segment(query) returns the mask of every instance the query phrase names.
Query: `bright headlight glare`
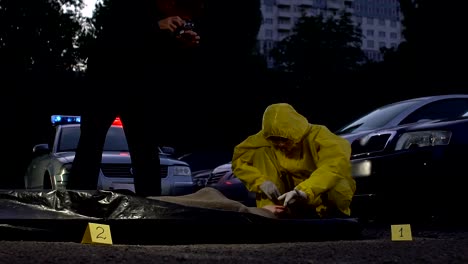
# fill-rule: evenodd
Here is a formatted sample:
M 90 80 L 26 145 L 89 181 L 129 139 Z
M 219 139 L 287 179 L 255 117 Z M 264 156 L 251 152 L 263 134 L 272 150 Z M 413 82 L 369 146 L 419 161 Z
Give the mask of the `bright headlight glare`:
M 61 167 L 59 175 L 58 174 L 56 178 L 57 182 L 66 182 L 68 180 L 68 176 L 70 172 L 71 166 L 72 168 L 72 163 L 68 163 L 66 164 L 65 164 Z
M 190 176 L 191 175 L 191 171 L 189 167 L 185 166 L 175 166 L 173 167 L 174 175 L 186 176 Z
M 66 164 L 65 164 L 61 167 L 60 174 L 63 175 L 68 175 L 70 172 L 72 165 L 72 163 L 68 163 Z
M 404 133 L 399 139 L 395 147 L 395 150 L 401 150 L 418 147 L 422 147 L 444 145 L 448 145 L 452 134 L 451 131 L 439 131 L 432 130 L 428 131 L 421 131 Z
M 372 165 L 371 161 L 367 160 L 362 160 L 364 161 L 353 161 L 352 164 L 352 176 L 355 178 L 366 177 L 371 176 L 372 172 Z

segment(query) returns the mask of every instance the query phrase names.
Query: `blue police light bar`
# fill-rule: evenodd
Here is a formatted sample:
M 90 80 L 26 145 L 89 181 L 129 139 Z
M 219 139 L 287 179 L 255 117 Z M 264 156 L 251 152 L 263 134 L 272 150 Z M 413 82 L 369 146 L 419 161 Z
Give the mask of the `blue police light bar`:
M 79 124 L 81 121 L 81 117 L 79 116 L 58 115 L 52 115 L 51 118 L 51 122 L 53 125 L 68 124 Z

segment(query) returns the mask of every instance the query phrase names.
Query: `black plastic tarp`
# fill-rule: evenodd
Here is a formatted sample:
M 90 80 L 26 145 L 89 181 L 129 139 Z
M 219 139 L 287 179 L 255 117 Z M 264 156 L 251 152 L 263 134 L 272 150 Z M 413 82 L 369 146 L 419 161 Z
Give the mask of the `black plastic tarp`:
M 107 224 L 111 229 L 113 244 L 170 244 L 193 243 L 249 243 L 291 241 L 309 241 L 355 239 L 360 238 L 361 226 L 356 219 L 278 219 L 259 214 L 246 207 L 230 207 L 225 209 L 211 205 L 215 203 L 196 200 L 191 201 L 189 206 L 179 201 L 178 196 L 172 199 L 145 198 L 126 193 L 103 191 L 81 191 L 65 190 L 41 191 L 19 190 L 1 190 L 0 195 L 0 239 L 7 240 L 70 241 L 80 242 L 88 223 Z M 186 200 L 197 196 L 187 196 Z

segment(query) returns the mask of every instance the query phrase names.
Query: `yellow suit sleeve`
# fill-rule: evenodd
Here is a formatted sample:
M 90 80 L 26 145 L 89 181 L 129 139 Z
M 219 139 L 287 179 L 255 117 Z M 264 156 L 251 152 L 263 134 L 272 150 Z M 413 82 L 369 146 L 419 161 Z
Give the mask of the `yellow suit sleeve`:
M 264 182 L 266 178 L 257 168 L 253 166 L 253 162 L 255 151 L 261 147 L 268 146 L 262 135 L 259 133 L 249 137 L 241 143 L 234 148 L 234 153 L 232 163 L 232 167 L 234 175 L 242 181 L 249 191 L 254 192 L 260 192 L 259 186 Z
M 310 151 L 316 154 L 314 159 L 318 168 L 312 173 L 308 179 L 299 184 L 296 188 L 303 191 L 308 194 L 310 204 L 315 202 L 314 201 L 318 196 L 334 187 L 339 180 L 344 178 L 351 177 L 351 162 L 350 164 L 351 147 L 348 141 L 334 134 L 325 127 L 323 126 L 316 126 L 320 129 L 314 133 L 312 133 L 305 139 L 309 141 L 309 146 L 316 147 Z

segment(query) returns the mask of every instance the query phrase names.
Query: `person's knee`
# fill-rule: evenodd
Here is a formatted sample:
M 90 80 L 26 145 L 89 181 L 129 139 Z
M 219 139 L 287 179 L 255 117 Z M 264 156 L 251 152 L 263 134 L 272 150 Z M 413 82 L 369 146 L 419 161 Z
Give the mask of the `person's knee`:
M 335 204 L 337 211 L 342 213 L 345 215 L 350 216 L 351 212 L 350 209 L 351 203 L 351 199 L 344 199 L 342 200 L 337 200 Z
M 347 180 L 341 179 L 333 189 L 328 192 L 328 202 L 334 206 L 337 210 L 338 211 L 344 214 L 349 216 L 350 214 L 350 208 L 352 200 L 352 199 L 354 195 L 353 185 L 352 187 Z

